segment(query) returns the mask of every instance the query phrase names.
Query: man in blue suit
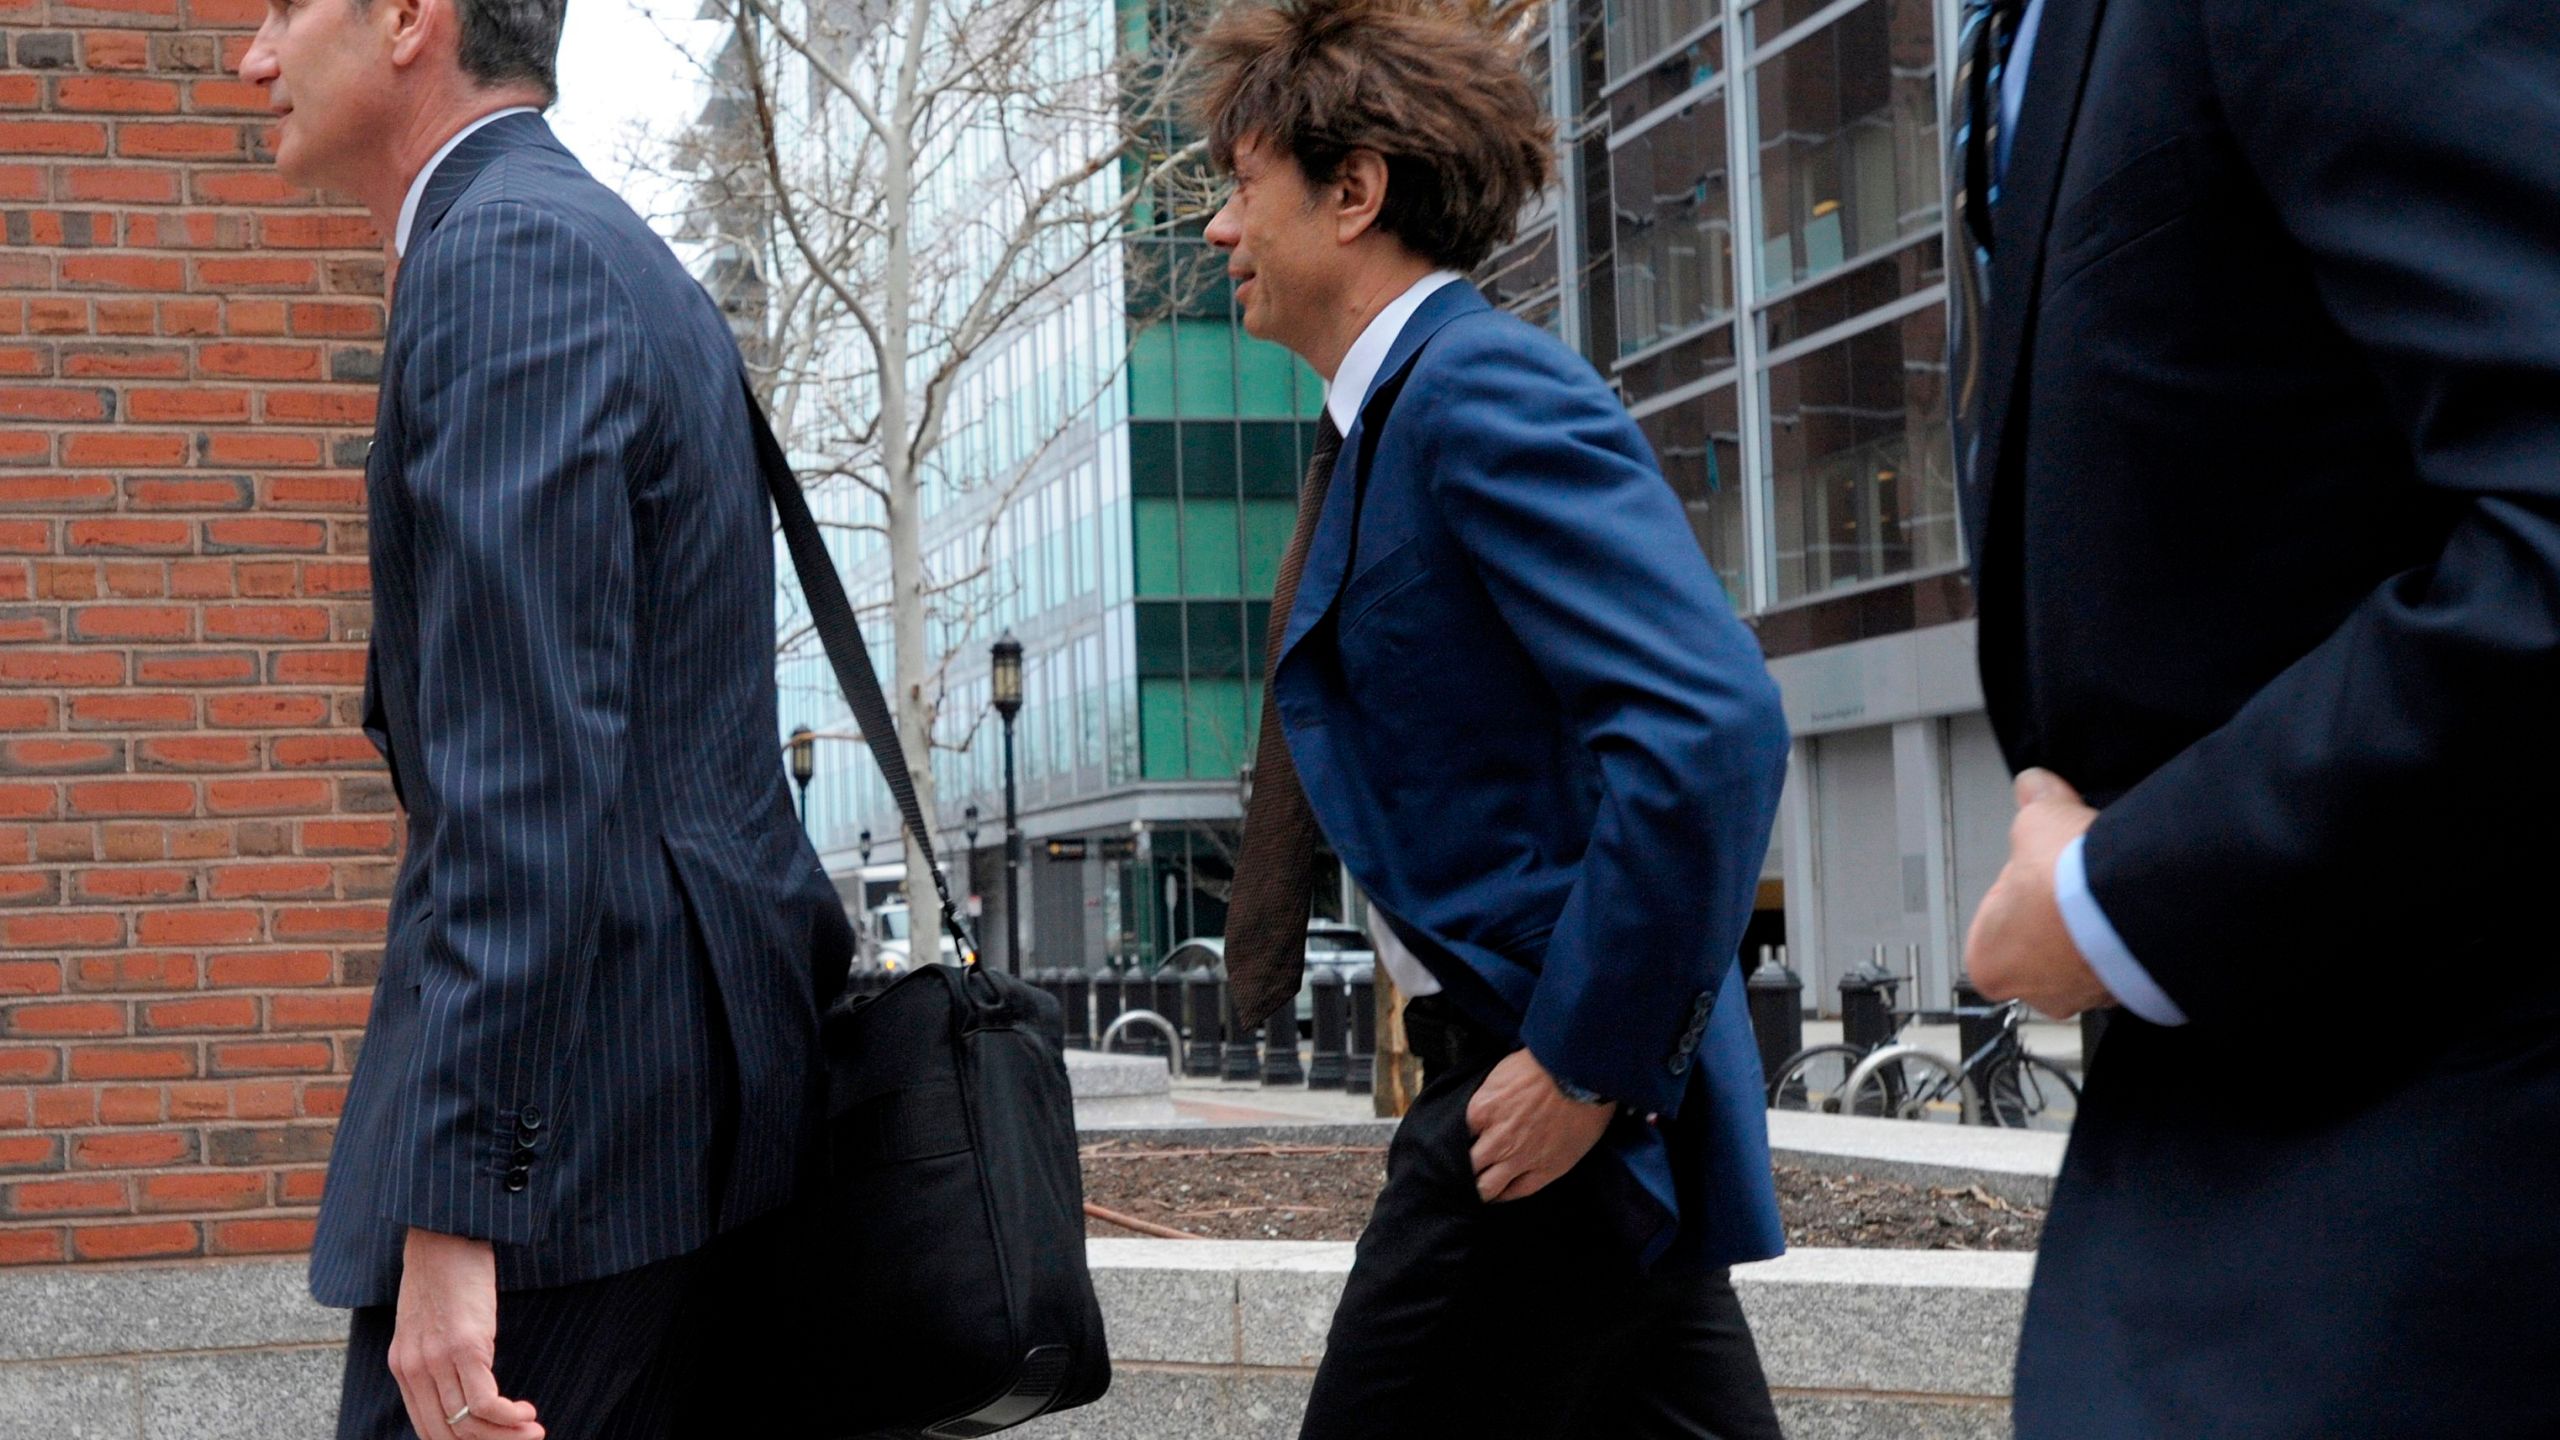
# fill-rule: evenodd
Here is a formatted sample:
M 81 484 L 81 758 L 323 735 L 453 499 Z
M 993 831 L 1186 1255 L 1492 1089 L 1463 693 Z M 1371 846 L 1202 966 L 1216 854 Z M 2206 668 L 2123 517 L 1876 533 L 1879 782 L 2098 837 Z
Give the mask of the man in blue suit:
M 1312 1440 L 1421 1435 L 1775 1438 L 1771 1403 L 1726 1267 L 1780 1251 L 1760 1081 L 1735 954 L 1767 848 L 1788 744 L 1774 683 L 1727 603 L 1639 429 L 1588 365 L 1543 332 L 1495 310 L 1457 274 L 1482 262 L 1550 178 L 1552 136 L 1511 45 L 1448 11 L 1359 0 L 1290 0 L 1229 10 L 1202 39 L 1203 120 L 1234 191 L 1206 234 L 1224 252 L 1247 330 L 1290 347 L 1331 382 L 1297 528 L 1276 586 L 1257 777 L 1226 939 L 1240 1021 L 1256 1021 L 1296 990 L 1318 830 L 1372 900 L 1427 1080 L 1391 1149 L 1388 1178 L 1336 1317 L 1302 1432 Z
M 364 710 L 409 820 L 372 1013 L 332 1155 L 310 1271 L 316 1297 L 355 1310 L 338 1434 L 346 1440 L 665 1436 L 688 1404 L 711 1400 L 733 1433 L 763 1433 L 777 1356 L 730 1369 L 717 1347 L 776 1313 L 749 1253 L 796 1193 L 813 1119 L 818 998 L 842 978 L 851 927 L 797 824 L 778 762 L 769 519 L 735 345 L 722 315 L 655 234 L 560 147 L 539 113 L 552 100 L 563 0 L 277 0 L 240 66 L 280 115 L 275 154 L 287 179 L 362 200 L 400 256 L 368 482 L 375 625 Z M 707 1373 L 720 1395 L 687 1393 Z

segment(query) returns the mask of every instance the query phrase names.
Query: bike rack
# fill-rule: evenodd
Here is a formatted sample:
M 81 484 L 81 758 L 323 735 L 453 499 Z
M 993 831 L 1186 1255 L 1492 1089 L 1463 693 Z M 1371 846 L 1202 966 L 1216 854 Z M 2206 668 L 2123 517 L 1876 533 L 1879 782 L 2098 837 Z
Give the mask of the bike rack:
M 1948 1062 L 1945 1057 L 1920 1046 L 1907 1044 L 1893 1044 L 1880 1047 L 1872 1052 L 1851 1071 L 1842 1088 L 1845 1103 L 1853 1107 L 1868 1080 L 1887 1062 L 1915 1055 L 1944 1068 L 1956 1076 L 1961 1105 L 1961 1123 L 1970 1126 L 1980 1124 L 1980 1098 L 1971 1078 L 1960 1065 Z
M 1172 1023 L 1159 1013 L 1145 1009 L 1126 1010 L 1108 1026 L 1096 1045 L 1100 1052 L 1109 1053 L 1122 1032 L 1134 1022 L 1151 1025 L 1163 1034 L 1167 1045 L 1169 1066 L 1178 1077 L 1180 1070 L 1181 1039 Z

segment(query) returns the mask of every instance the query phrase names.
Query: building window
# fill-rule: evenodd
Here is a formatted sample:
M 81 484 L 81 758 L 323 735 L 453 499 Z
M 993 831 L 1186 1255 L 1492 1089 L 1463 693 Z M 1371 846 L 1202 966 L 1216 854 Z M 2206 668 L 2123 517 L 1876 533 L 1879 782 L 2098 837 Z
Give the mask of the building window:
M 1640 422 L 1667 479 L 1680 500 L 1699 545 L 1737 609 L 1748 603 L 1747 544 L 1741 483 L 1744 478 L 1736 386 L 1728 384 L 1699 397 L 1682 400 L 1648 415 Z
M 1717 0 L 1603 0 L 1608 79 L 1615 83 L 1643 68 L 1662 69 L 1665 62 L 1698 64 L 1701 47 L 1710 47 L 1706 54 L 1720 56 L 1720 32 L 1713 28 L 1721 13 Z
M 1757 43 L 1784 46 L 1753 64 L 1747 103 L 1755 128 L 1752 156 L 1760 212 L 1759 275 L 1763 290 L 1780 290 L 1940 228 L 1941 176 L 1933 10 L 1929 0 L 1871 0 L 1810 34 L 1786 35 L 1781 27 L 1803 18 L 1790 0 L 1766 0 L 1748 16 Z
M 1932 305 L 1773 366 L 1765 374 L 1774 596 L 1780 604 L 1886 576 L 1953 565 L 1959 560 L 1956 494 L 1946 408 L 1945 321 L 1942 307 Z
M 1696 378 L 1732 361 L 1732 255 L 1725 112 L 1719 97 L 1694 102 L 1618 144 L 1611 154 L 1610 171 L 1614 212 L 1618 357 L 1623 358 L 1679 345 L 1687 358 L 1685 378 Z

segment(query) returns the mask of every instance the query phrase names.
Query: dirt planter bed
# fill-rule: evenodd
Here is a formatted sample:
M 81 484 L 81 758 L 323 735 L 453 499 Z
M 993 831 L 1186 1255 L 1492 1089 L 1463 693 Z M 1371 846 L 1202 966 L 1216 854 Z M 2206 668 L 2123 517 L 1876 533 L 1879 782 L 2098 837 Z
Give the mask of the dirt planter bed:
M 1343 1241 L 1357 1239 L 1384 1177 L 1383 1144 L 1293 1144 L 1271 1138 L 1224 1145 L 1205 1133 L 1198 1142 L 1094 1140 L 1082 1147 L 1088 1200 L 1112 1214 L 1210 1239 Z M 1929 1186 L 1781 1163 L 1776 1168 L 1782 1215 L 1791 1247 L 2032 1251 L 2042 1231 L 2043 1209 L 1998 1195 L 1981 1186 Z M 1087 1226 L 1090 1237 L 1111 1239 L 1152 1232 L 1097 1218 Z

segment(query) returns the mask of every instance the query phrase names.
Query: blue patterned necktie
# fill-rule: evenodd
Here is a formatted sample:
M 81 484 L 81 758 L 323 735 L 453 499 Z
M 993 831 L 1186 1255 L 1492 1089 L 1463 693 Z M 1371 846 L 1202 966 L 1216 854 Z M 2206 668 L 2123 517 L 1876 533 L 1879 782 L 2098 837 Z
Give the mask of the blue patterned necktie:
M 2023 0 L 1964 0 L 1957 52 L 1959 57 L 1955 86 L 1959 112 L 1951 146 L 1950 173 L 1956 177 L 1952 198 L 1948 261 L 1958 283 L 1956 368 L 1959 379 L 1955 417 L 1960 438 L 1970 443 L 1979 406 L 1982 318 L 1994 243 L 1994 215 L 2001 189 L 2001 99 L 2004 74 L 2024 6 Z

